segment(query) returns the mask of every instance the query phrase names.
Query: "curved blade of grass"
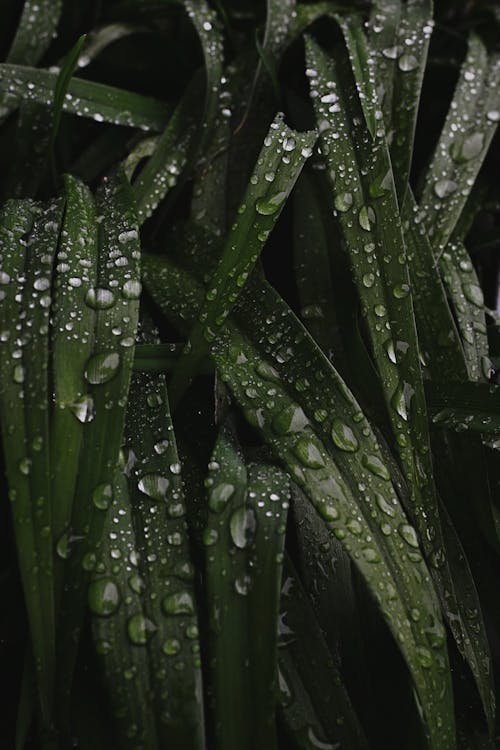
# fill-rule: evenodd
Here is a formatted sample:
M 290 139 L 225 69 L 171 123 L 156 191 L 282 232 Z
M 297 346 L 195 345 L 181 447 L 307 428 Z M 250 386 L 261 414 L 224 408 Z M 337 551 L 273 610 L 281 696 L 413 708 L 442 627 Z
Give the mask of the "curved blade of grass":
M 168 120 L 171 108 L 165 103 L 155 99 L 114 87 L 74 77 L 70 80 L 63 104 L 63 111 L 101 122 L 108 122 L 132 128 L 139 128 L 146 131 L 161 131 Z M 17 104 L 22 101 L 34 102 L 51 107 L 59 73 L 19 65 L 3 64 L 0 67 L 0 91 L 7 93 L 7 101 L 13 104 Z
M 72 177 L 66 175 L 66 207 L 57 259 L 54 287 L 51 349 L 52 355 L 52 383 L 54 398 L 54 407 L 51 420 L 52 531 L 55 542 L 59 542 L 64 553 L 70 529 L 73 499 L 76 486 L 80 453 L 86 426 L 94 417 L 93 401 L 84 374 L 85 365 L 92 352 L 94 341 L 95 311 L 88 303 L 96 297 L 97 255 L 97 224 L 93 197 L 85 185 Z M 59 578 L 62 579 L 64 559 L 56 558 Z M 107 296 L 101 291 L 100 298 Z
M 86 363 L 84 375 L 88 385 L 87 394 L 93 401 L 94 419 L 85 426 L 83 443 L 72 516 L 72 533 L 78 542 L 68 561 L 65 590 L 62 605 L 62 636 L 60 647 L 62 671 L 59 688 L 61 701 L 67 701 L 83 614 L 86 575 L 82 567 L 82 560 L 85 555 L 93 552 L 100 541 L 106 515 L 99 505 L 104 506 L 113 478 L 124 426 L 125 410 L 133 361 L 140 292 L 139 270 L 140 246 L 131 188 L 123 173 L 118 171 L 105 180 L 97 196 L 99 235 L 98 277 L 94 304 L 97 308 L 93 354 Z M 105 304 L 99 290 L 105 290 Z
M 11 201 L 4 205 L 0 227 L 2 267 L 0 304 L 1 346 L 0 410 L 6 470 L 19 565 L 28 617 L 42 720 L 46 727 L 50 726 L 54 664 L 54 634 L 52 624 L 53 606 L 46 611 L 48 592 L 52 583 L 50 565 L 45 557 L 41 567 L 40 544 L 53 555 L 49 530 L 49 545 L 42 539 L 35 500 L 32 496 L 32 480 L 30 476 L 30 461 L 33 448 L 25 419 L 26 405 L 23 382 L 25 373 L 22 352 L 17 343 L 20 331 L 15 328 L 21 318 L 22 302 L 25 289 L 25 261 L 27 253 L 27 241 L 40 207 L 30 201 Z M 48 496 L 42 509 L 45 518 L 48 506 Z
M 383 387 L 386 404 L 405 477 L 412 492 L 412 517 L 417 527 L 447 617 L 461 652 L 469 662 L 476 677 L 488 722 L 492 727 L 494 708 L 490 701 L 491 673 L 481 657 L 481 651 L 488 651 L 488 646 L 469 636 L 470 625 L 462 603 L 455 593 L 453 575 L 445 555 L 430 449 L 430 440 L 408 268 L 391 167 L 382 127 L 372 141 L 364 126 L 354 84 L 337 61 L 329 60 L 316 44 L 308 42 L 308 59 L 310 68 L 319 71 L 311 80 L 311 87 L 319 93 L 314 102 L 321 131 L 322 145 L 331 171 L 335 171 L 336 177 L 333 187 L 334 204 L 343 233 L 371 342 L 374 357 Z M 332 93 L 338 97 L 337 109 L 326 107 Z
M 205 729 L 197 609 L 194 586 L 195 570 L 191 558 L 187 533 L 186 507 L 175 437 L 170 415 L 164 374 L 134 373 L 129 396 L 125 437 L 126 469 L 128 475 L 137 553 L 135 578 L 140 579 L 144 614 L 153 631 L 147 641 L 154 709 L 160 747 L 174 747 L 201 750 L 205 747 Z
M 445 247 L 456 225 L 484 159 L 500 119 L 500 56 L 493 54 L 489 56 L 484 45 L 477 36 L 471 34 L 467 53 L 443 129 L 426 175 L 420 203 L 425 213 L 424 221 L 437 258 Z
M 238 328 L 228 320 L 211 352 L 222 378 L 229 386 L 249 422 L 259 430 L 312 503 L 329 529 L 344 545 L 376 599 L 409 667 L 423 709 L 423 720 L 434 747 L 448 749 L 454 745 L 453 717 L 446 652 L 439 608 L 428 573 L 418 548 L 418 541 L 397 500 L 375 438 L 358 405 L 339 376 L 277 295 L 254 277 L 251 291 L 247 285 L 238 302 Z M 155 300 L 171 321 L 186 329 L 186 321 L 200 305 L 203 291 L 187 274 L 173 267 L 164 259 L 145 256 L 145 284 Z M 425 626 L 417 624 L 410 613 L 417 609 Z M 436 704 L 440 707 L 440 727 L 436 723 Z M 271 401 L 267 393 L 271 387 L 274 393 Z M 379 585 L 382 581 L 385 594 L 381 595 Z M 351 532 L 351 519 L 356 522 Z M 361 497 L 359 483 L 364 487 Z
M 435 383 L 431 382 L 426 383 L 426 396 L 434 424 L 464 432 L 468 430 L 483 432 L 495 435 L 500 432 L 500 387 L 489 384 L 472 382 L 462 383 Z
M 93 552 L 87 553 L 82 562 L 86 571 L 92 571 L 88 592 L 88 604 L 92 617 L 92 629 L 95 647 L 101 661 L 104 679 L 111 704 L 120 747 L 133 749 L 141 746 L 156 750 L 160 747 L 156 731 L 154 709 L 151 703 L 151 672 L 146 642 L 156 635 L 153 623 L 145 615 L 141 593 L 143 586 L 140 576 L 133 570 L 137 556 L 132 517 L 132 512 L 126 476 L 117 468 L 113 486 L 112 498 L 107 514 L 102 544 L 98 556 Z
M 460 333 L 469 378 L 474 381 L 489 380 L 492 373 L 492 365 L 489 356 L 489 352 L 483 294 L 477 275 L 465 246 L 462 242 L 451 240 L 448 244 L 440 257 L 439 268 L 453 303 L 454 311 Z
M 152 154 L 134 182 L 133 188 L 139 220 L 141 224 L 152 215 L 154 211 L 170 189 L 176 185 L 182 172 L 186 166 L 196 131 L 197 112 L 200 95 L 200 79 L 195 76 L 174 112 L 161 136 L 155 144 Z
M 68 88 L 76 67 L 80 53 L 86 38 L 84 33 L 78 40 L 69 52 L 58 75 L 54 92 L 53 113 L 53 120 L 50 144 L 49 148 L 53 149 L 59 128 L 65 99 Z
M 311 750 L 316 747 L 368 748 L 367 741 L 352 706 L 341 674 L 325 642 L 323 633 L 314 613 L 312 606 L 288 555 L 285 562 L 281 604 L 279 664 L 280 674 L 280 696 L 281 710 L 285 724 L 300 749 Z
M 408 184 L 421 88 L 426 65 L 430 38 L 433 26 L 433 0 L 378 0 L 373 6 L 370 21 L 370 44 L 376 55 L 375 76 L 384 115 L 387 133 L 390 137 L 390 151 L 397 194 L 400 205 L 403 203 Z
M 21 16 L 16 33 L 7 57 L 7 62 L 15 64 L 36 65 L 41 59 L 55 36 L 64 0 L 25 0 Z
M 77 63 L 77 67 L 80 69 L 87 67 L 90 63 L 94 61 L 103 50 L 110 45 L 126 36 L 148 30 L 148 27 L 130 23 L 124 23 L 118 22 L 105 25 L 91 31 L 87 34 L 84 46 L 79 55 Z
M 170 391 L 173 405 L 178 402 L 193 379 L 201 361 L 207 355 L 211 342 L 217 337 L 217 332 L 224 322 L 257 260 L 263 247 L 304 164 L 311 152 L 316 137 L 314 133 L 299 133 L 288 128 L 283 122 L 282 115 L 278 115 L 272 124 L 264 144 L 244 199 L 238 211 L 238 217 L 227 238 L 220 262 L 207 284 L 206 300 L 199 312 L 199 322 L 194 326 L 184 353 L 179 361 L 170 383 Z
M 253 750 L 259 747 L 276 748 L 275 703 L 277 655 L 277 631 L 281 569 L 289 494 L 288 477 L 280 470 L 268 465 L 245 465 L 230 433 L 223 430 L 219 435 L 209 467 L 208 490 L 209 517 L 204 539 L 206 549 L 207 591 L 210 619 L 210 646 L 215 707 L 215 731 L 217 747 L 224 750 L 236 747 Z
M 300 312 L 302 320 L 317 343 L 330 359 L 341 349 L 339 339 L 338 322 L 333 303 L 334 295 L 332 286 L 331 269 L 327 236 L 313 181 L 304 170 L 294 191 L 294 268 L 300 303 Z

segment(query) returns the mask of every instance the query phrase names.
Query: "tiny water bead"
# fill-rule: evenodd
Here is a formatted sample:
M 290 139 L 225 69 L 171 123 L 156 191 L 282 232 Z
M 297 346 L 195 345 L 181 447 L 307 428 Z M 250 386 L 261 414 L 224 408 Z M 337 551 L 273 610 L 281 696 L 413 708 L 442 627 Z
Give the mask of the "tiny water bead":
M 193 615 L 195 611 L 194 601 L 191 593 L 187 591 L 182 591 L 167 595 L 162 602 L 163 611 L 168 615 Z
M 88 382 L 94 385 L 100 385 L 108 382 L 114 378 L 117 373 L 120 366 L 120 355 L 116 352 L 100 353 L 93 356 L 88 360 L 85 370 L 85 376 Z
M 91 611 L 98 616 L 109 616 L 116 612 L 120 603 L 120 594 L 116 583 L 110 578 L 100 578 L 90 583 L 88 590 L 88 604 Z

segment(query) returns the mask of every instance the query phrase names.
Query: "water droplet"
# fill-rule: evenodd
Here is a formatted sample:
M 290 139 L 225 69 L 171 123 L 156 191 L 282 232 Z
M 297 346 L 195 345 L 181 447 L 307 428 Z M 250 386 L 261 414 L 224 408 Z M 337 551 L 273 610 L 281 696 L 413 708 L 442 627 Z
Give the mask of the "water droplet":
M 406 402 L 404 385 L 403 383 L 399 383 L 391 399 L 391 404 L 396 411 L 403 420 L 408 421 L 408 411 Z
M 164 643 L 162 647 L 163 653 L 168 656 L 173 656 L 178 654 L 181 650 L 181 645 L 178 639 L 174 638 L 168 638 Z
M 85 371 L 85 376 L 88 382 L 95 385 L 103 384 L 109 381 L 116 375 L 120 365 L 120 355 L 116 352 L 100 353 L 93 356 L 88 360 Z
M 468 161 L 479 156 L 483 149 L 484 145 L 484 134 L 477 132 L 459 141 L 455 141 L 451 144 L 450 153 L 453 159 L 458 162 Z
M 331 432 L 332 439 L 335 446 L 341 450 L 348 452 L 353 452 L 357 451 L 359 444 L 357 439 L 352 429 L 338 418 L 333 421 Z
M 71 553 L 71 549 L 70 538 L 69 533 L 65 532 L 60 538 L 57 542 L 56 546 L 56 550 L 57 554 L 61 559 L 65 560 L 69 559 Z
M 473 304 L 478 307 L 483 307 L 484 303 L 484 299 L 482 290 L 478 285 L 469 283 L 464 283 L 462 287 L 464 294 L 467 300 Z
M 382 304 L 378 304 L 374 306 L 374 312 L 377 316 L 378 317 L 384 317 L 387 313 L 386 307 Z
M 244 549 L 252 538 L 255 532 L 257 524 L 257 520 L 253 509 L 243 506 L 241 506 L 232 513 L 230 520 L 230 531 L 233 542 L 238 549 Z
M 419 545 L 417 535 L 414 527 L 408 524 L 402 524 L 398 527 L 398 531 L 401 537 L 412 547 L 418 549 Z
M 366 206 L 362 206 L 359 212 L 358 216 L 358 220 L 360 227 L 366 231 L 370 231 L 372 226 L 376 223 L 376 217 L 373 208 Z
M 487 114 L 487 118 L 492 122 L 496 123 L 500 121 L 500 111 L 498 110 L 489 110 Z
M 391 517 L 394 517 L 396 513 L 394 506 L 390 504 L 382 494 L 377 492 L 375 495 L 376 502 L 380 510 L 385 514 Z
M 136 645 L 145 645 L 150 637 L 156 629 L 155 624 L 141 613 L 137 613 L 129 618 L 127 625 L 127 631 L 131 642 Z
M 362 282 L 363 280 L 363 284 L 366 288 L 370 288 L 374 285 L 375 279 L 375 275 L 372 273 L 368 273 L 363 275 Z
M 115 296 L 111 290 L 103 288 L 89 288 L 85 297 L 85 301 L 88 306 L 94 309 L 109 309 L 115 304 Z
M 94 490 L 92 494 L 92 500 L 95 507 L 100 510 L 107 510 L 110 504 L 113 497 L 113 489 L 111 484 L 107 483 L 102 483 L 97 486 Z
M 108 616 L 113 614 L 118 608 L 120 601 L 120 596 L 118 588 L 115 582 L 109 578 L 101 578 L 94 581 L 89 585 L 88 594 L 88 601 L 89 607 L 94 614 L 101 616 Z
M 13 378 L 14 382 L 18 384 L 22 384 L 24 382 L 25 376 L 25 370 L 23 366 L 19 364 L 14 367 L 13 374 Z
M 398 57 L 401 53 L 401 48 L 398 46 L 391 46 L 393 47 L 389 47 L 382 50 L 382 55 L 388 59 L 394 60 L 398 58 Z
M 88 423 L 92 421 L 94 417 L 94 405 L 93 398 L 89 395 L 83 395 L 76 401 L 67 405 L 70 410 L 81 423 Z
M 375 455 L 371 454 L 364 454 L 362 460 L 363 465 L 370 471 L 375 475 L 385 480 L 390 480 L 390 475 L 388 469 L 379 457 Z
M 193 598 L 190 592 L 186 591 L 180 591 L 182 592 L 173 593 L 165 596 L 162 602 L 163 611 L 168 615 L 192 615 L 195 611 Z
M 400 285 L 395 285 L 393 289 L 393 296 L 397 299 L 402 299 L 409 295 L 410 288 L 408 284 L 405 283 Z
M 270 198 L 264 198 L 257 200 L 255 206 L 258 213 L 265 216 L 271 215 L 275 214 L 283 203 L 286 197 L 286 192 L 280 192 Z
M 141 282 L 139 280 L 131 279 L 125 282 L 122 288 L 122 295 L 127 299 L 132 300 L 139 299 L 141 294 L 142 288 Z
M 433 663 L 433 659 L 432 654 L 427 648 L 420 646 L 416 649 L 418 661 L 423 668 L 431 668 Z
M 252 583 L 252 579 L 247 573 L 236 578 L 234 583 L 234 587 L 237 593 L 243 596 L 247 595 L 251 589 Z
M 451 180 L 446 179 L 437 181 L 434 185 L 434 192 L 436 196 L 442 199 L 447 197 L 455 192 L 457 188 L 457 183 Z
M 301 462 L 308 468 L 317 469 L 323 467 L 325 463 L 320 451 L 316 445 L 310 440 L 305 438 L 298 441 L 293 448 L 293 452 Z
M 283 149 L 286 151 L 290 152 L 294 150 L 296 146 L 296 142 L 294 138 L 292 137 L 288 137 L 284 139 L 283 145 Z
M 218 540 L 218 532 L 214 529 L 206 528 L 203 533 L 203 544 L 208 547 L 209 546 L 213 546 Z
M 398 61 L 398 65 L 399 69 L 403 72 L 409 72 L 418 68 L 418 62 L 417 58 L 413 55 L 409 54 L 402 54 Z
M 25 476 L 29 475 L 31 470 L 32 460 L 27 457 L 20 459 L 18 465 L 20 472 Z
M 300 406 L 294 404 L 290 404 L 275 416 L 272 422 L 272 427 L 275 433 L 279 435 L 283 435 L 289 433 L 298 432 L 302 431 L 309 422 L 307 417 Z
M 219 514 L 225 507 L 235 491 L 234 485 L 227 483 L 220 483 L 211 490 L 209 497 L 209 506 L 212 511 Z
M 170 483 L 168 478 L 162 475 L 154 473 L 150 473 L 143 476 L 138 483 L 138 489 L 153 500 L 156 501 L 162 501 L 166 499 L 167 491 Z
M 339 194 L 335 196 L 334 202 L 334 206 L 337 211 L 343 212 L 347 212 L 351 207 L 353 203 L 353 197 L 351 193 L 345 192 Z

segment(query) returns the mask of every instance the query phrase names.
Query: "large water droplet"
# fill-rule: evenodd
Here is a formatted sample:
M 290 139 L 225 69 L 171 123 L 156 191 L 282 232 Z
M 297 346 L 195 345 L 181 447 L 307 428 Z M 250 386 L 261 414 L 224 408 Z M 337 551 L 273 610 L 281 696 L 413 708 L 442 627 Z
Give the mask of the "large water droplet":
M 353 203 L 353 197 L 351 193 L 345 192 L 339 194 L 335 196 L 334 202 L 334 206 L 337 211 L 343 212 L 347 212 L 351 207 Z
M 162 602 L 163 611 L 168 615 L 193 615 L 195 610 L 193 597 L 189 591 L 182 591 L 166 595 Z
M 100 510 L 107 510 L 110 504 L 113 497 L 113 489 L 111 484 L 107 483 L 102 483 L 97 486 L 94 490 L 92 494 L 92 499 L 94 506 Z
M 437 197 L 442 199 L 447 197 L 455 192 L 457 188 L 457 182 L 447 179 L 437 181 L 434 185 L 434 191 Z
M 137 613 L 129 618 L 127 625 L 127 631 L 131 642 L 136 645 L 145 645 L 150 637 L 156 629 L 155 624 L 141 613 Z
M 120 355 L 116 352 L 100 353 L 93 356 L 88 360 L 85 371 L 85 376 L 88 382 L 95 385 L 103 384 L 109 381 L 116 375 L 120 365 Z
M 166 499 L 167 491 L 170 483 L 168 478 L 162 475 L 155 473 L 151 473 L 143 476 L 138 483 L 138 489 L 149 497 L 155 501 L 162 501 Z
M 370 231 L 372 226 L 376 223 L 376 217 L 373 208 L 366 206 L 362 206 L 359 212 L 358 216 L 358 220 L 360 227 L 366 231 Z
M 209 497 L 209 506 L 212 511 L 219 514 L 225 507 L 235 491 L 234 485 L 227 483 L 220 483 L 211 490 Z
M 390 479 L 390 475 L 388 469 L 378 456 L 371 454 L 364 454 L 362 460 L 363 465 L 370 471 L 375 475 L 383 479 L 388 480 Z
M 402 524 L 398 527 L 398 531 L 401 537 L 412 547 L 418 549 L 419 545 L 417 535 L 414 527 L 408 524 Z
M 115 296 L 111 290 L 103 288 L 89 288 L 85 297 L 85 301 L 88 306 L 94 309 L 107 309 L 112 307 L 115 302 Z
M 69 409 L 81 423 L 88 423 L 92 421 L 94 417 L 94 405 L 93 398 L 89 395 L 85 394 L 74 402 L 68 405 Z
M 309 422 L 309 420 L 300 406 L 294 404 L 290 404 L 275 416 L 272 422 L 272 427 L 275 433 L 279 435 L 302 431 Z
M 293 448 L 293 452 L 303 465 L 309 468 L 316 469 L 323 467 L 325 463 L 324 459 L 319 449 L 311 440 L 305 438 L 298 441 Z
M 254 510 L 245 506 L 241 506 L 232 513 L 230 520 L 230 531 L 232 540 L 236 547 L 243 549 L 246 547 L 254 535 L 256 528 L 257 522 Z
M 478 285 L 469 283 L 464 283 L 462 287 L 464 294 L 467 300 L 473 304 L 478 307 L 482 307 L 484 304 L 484 300 L 483 293 L 481 289 Z
M 130 300 L 139 299 L 141 294 L 142 286 L 140 280 L 130 279 L 125 282 L 122 288 L 122 294 L 125 298 Z
M 418 66 L 418 59 L 414 55 L 408 54 L 402 54 L 398 61 L 398 65 L 399 69 L 403 72 L 409 72 L 415 70 Z
M 102 578 L 92 582 L 89 586 L 88 593 L 88 601 L 89 607 L 94 614 L 101 616 L 107 616 L 111 615 L 117 610 L 120 603 L 120 596 L 118 588 L 115 582 L 109 578 Z
M 359 445 L 358 441 L 352 429 L 338 418 L 333 421 L 331 432 L 332 439 L 336 447 L 343 451 L 354 452 L 358 449 Z
M 477 132 L 459 141 L 455 141 L 451 144 L 450 153 L 453 159 L 458 162 L 468 161 L 479 156 L 483 149 L 484 145 L 484 134 Z
M 257 212 L 262 215 L 266 216 L 275 214 L 283 203 L 286 197 L 286 192 L 280 192 L 270 198 L 262 198 L 256 201 L 255 207 Z

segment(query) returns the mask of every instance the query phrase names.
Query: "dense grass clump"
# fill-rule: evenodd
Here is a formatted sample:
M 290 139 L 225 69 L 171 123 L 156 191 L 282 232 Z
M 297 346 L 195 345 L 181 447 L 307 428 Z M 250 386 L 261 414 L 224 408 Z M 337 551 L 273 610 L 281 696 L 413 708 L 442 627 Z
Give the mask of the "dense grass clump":
M 495 0 L 385 0 L 311 3 L 306 0 L 3 0 L 0 10 L 0 163 L 1 167 L 0 254 L 1 599 L 0 642 L 5 693 L 0 732 L 0 747 L 99 750 L 494 750 L 499 732 L 495 709 L 500 663 L 500 611 L 496 584 L 500 571 L 499 213 L 500 13 Z

